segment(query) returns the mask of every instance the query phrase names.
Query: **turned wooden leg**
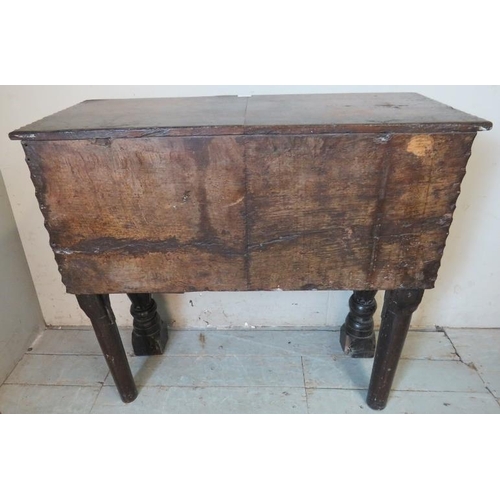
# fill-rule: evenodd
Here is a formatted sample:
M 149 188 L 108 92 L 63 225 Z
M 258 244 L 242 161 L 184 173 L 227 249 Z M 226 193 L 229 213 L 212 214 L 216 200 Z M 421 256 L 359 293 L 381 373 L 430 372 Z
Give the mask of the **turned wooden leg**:
M 381 325 L 371 378 L 368 392 L 367 403 L 372 409 L 381 410 L 385 408 L 397 367 L 407 334 L 412 316 L 422 300 L 424 290 L 419 289 L 386 290 L 381 318 Z
M 108 295 L 75 295 L 81 308 L 91 320 L 95 333 L 113 378 L 122 400 L 126 403 L 131 402 L 136 399 L 138 393 L 129 365 L 126 355 L 111 307 Z
M 369 291 L 354 291 L 349 301 L 350 312 L 347 316 L 344 324 L 341 328 L 340 337 L 340 342 L 344 353 L 349 355 L 354 358 L 371 358 L 374 356 L 376 343 L 375 338 L 373 316 L 377 308 L 375 297 L 377 290 L 371 290 Z
M 137 356 L 156 355 L 163 354 L 168 338 L 168 331 L 167 326 L 161 319 L 157 311 L 157 307 L 156 303 L 150 294 L 128 294 L 132 303 L 130 311 L 134 319 L 133 323 L 132 342 L 134 352 Z

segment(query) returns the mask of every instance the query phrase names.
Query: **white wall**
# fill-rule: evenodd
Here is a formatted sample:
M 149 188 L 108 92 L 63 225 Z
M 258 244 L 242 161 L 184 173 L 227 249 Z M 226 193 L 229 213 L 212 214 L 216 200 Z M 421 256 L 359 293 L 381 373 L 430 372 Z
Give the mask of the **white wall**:
M 0 171 L 0 384 L 5 380 L 36 335 L 44 326 L 42 315 L 21 243 L 9 202 L 2 176 Z
M 459 86 L 137 86 L 0 87 L 0 122 L 1 166 L 46 323 L 54 325 L 88 325 L 88 320 L 79 309 L 73 296 L 65 294 L 48 242 L 48 237 L 38 208 L 20 144 L 6 138 L 9 131 L 87 99 L 100 98 L 156 97 L 237 94 L 415 91 L 491 121 L 495 124 L 492 131 L 479 133 L 474 144 L 471 158 L 435 289 L 426 293 L 422 304 L 413 319 L 414 326 L 500 327 L 500 289 L 497 285 L 500 275 L 500 266 L 497 255 L 500 250 L 500 205 L 497 201 L 500 178 L 498 163 L 500 156 L 500 86 L 463 87 Z M 318 327 L 341 324 L 347 311 L 348 292 L 296 292 L 242 293 L 211 293 L 164 296 L 159 307 L 167 310 L 175 327 L 204 328 L 208 325 L 220 327 L 257 326 L 307 326 Z M 130 324 L 127 297 L 113 296 L 112 300 L 119 324 Z

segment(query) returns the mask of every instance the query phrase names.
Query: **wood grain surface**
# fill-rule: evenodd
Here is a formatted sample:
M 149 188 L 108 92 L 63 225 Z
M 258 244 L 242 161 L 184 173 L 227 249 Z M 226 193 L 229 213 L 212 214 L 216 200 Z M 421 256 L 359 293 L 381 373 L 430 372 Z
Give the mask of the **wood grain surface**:
M 234 96 L 174 98 L 90 100 L 81 103 L 12 132 L 11 139 L 43 140 L 97 139 L 178 136 L 251 135 L 260 134 L 306 134 L 407 132 L 418 133 L 445 132 L 473 132 L 491 128 L 491 123 L 415 93 L 352 93 L 344 94 L 280 95 L 241 97 Z
M 23 143 L 41 207 L 64 282 L 69 293 L 139 293 L 217 290 L 384 289 L 433 287 L 471 147 L 475 134 L 391 134 L 276 135 L 197 137 L 160 137 L 106 140 L 32 141 Z

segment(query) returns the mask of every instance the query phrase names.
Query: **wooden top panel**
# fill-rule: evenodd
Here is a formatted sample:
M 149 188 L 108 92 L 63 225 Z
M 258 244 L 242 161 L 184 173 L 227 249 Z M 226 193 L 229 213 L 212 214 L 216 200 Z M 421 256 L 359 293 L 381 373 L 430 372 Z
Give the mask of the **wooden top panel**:
M 9 134 L 11 139 L 36 140 L 92 139 L 161 136 L 271 134 L 365 133 L 404 132 L 417 133 L 440 132 L 472 132 L 491 129 L 492 124 L 485 120 L 465 113 L 415 93 L 397 93 L 353 94 L 323 94 L 281 95 L 242 97 L 233 96 L 176 98 L 93 100 L 86 101 L 14 131 Z

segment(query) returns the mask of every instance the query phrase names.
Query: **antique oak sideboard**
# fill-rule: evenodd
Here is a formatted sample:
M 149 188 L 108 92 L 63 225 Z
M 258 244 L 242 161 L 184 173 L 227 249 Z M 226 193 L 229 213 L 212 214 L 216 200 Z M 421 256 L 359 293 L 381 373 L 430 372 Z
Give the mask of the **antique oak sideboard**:
M 91 321 L 123 402 L 132 402 L 138 395 L 110 305 L 109 294 L 128 293 L 134 322 L 132 341 L 136 355 L 162 354 L 169 336 L 150 293 L 159 292 L 283 290 L 353 290 L 340 340 L 346 354 L 356 357 L 375 357 L 367 401 L 373 409 L 384 409 L 413 312 L 417 309 L 425 289 L 433 288 L 476 131 L 491 129 L 490 123 L 414 93 L 379 94 L 292 95 L 240 97 L 234 96 L 165 99 L 98 100 L 84 102 L 10 133 L 10 138 L 21 140 L 62 280 Z M 373 319 L 376 290 L 386 290 L 376 351 Z

